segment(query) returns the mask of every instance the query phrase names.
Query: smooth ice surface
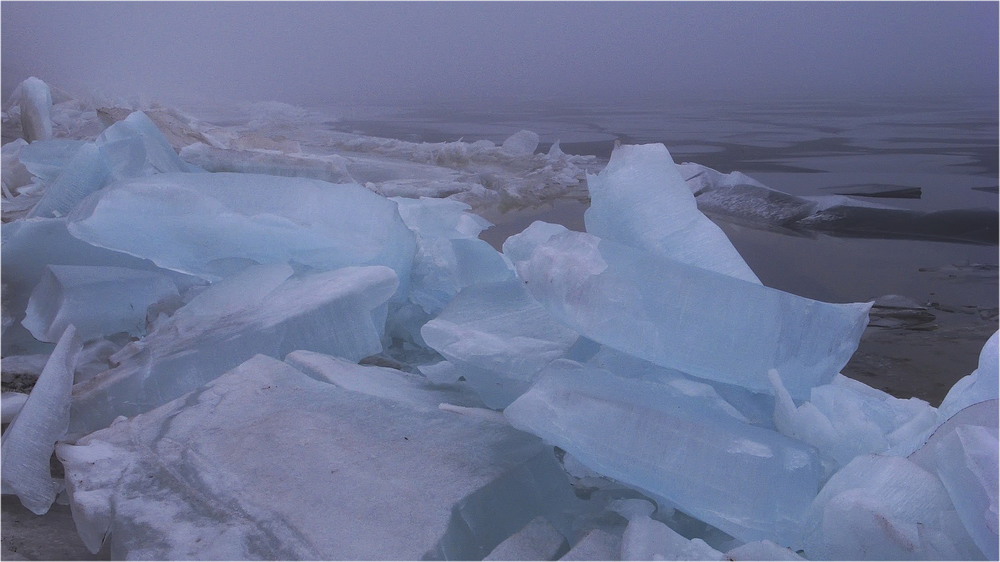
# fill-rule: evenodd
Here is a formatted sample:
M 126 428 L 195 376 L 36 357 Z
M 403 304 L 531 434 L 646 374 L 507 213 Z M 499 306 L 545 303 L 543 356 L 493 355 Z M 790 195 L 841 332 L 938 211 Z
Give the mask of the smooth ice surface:
M 937 473 L 949 495 L 966 529 L 986 558 L 992 560 L 998 558 L 998 475 L 1000 471 L 998 464 L 998 428 L 972 425 L 960 425 L 936 445 Z
M 559 511 L 572 496 L 550 449 L 535 438 L 507 426 L 352 391 L 312 379 L 279 360 L 256 356 L 201 389 L 150 412 L 118 423 L 59 449 L 76 522 L 87 547 L 96 552 L 109 531 L 112 558 L 189 559 L 283 559 L 414 560 L 424 558 L 479 559 L 537 516 Z
M 742 540 L 769 539 L 788 543 L 797 536 L 803 514 L 819 488 L 822 472 L 818 458 L 810 447 L 770 430 L 757 427 L 703 409 L 699 400 L 684 400 L 676 391 L 649 381 L 631 380 L 561 359 L 545 370 L 532 388 L 503 411 L 514 427 L 536 434 L 573 455 L 590 469 L 639 489 Z
M 146 333 L 147 309 L 159 300 L 178 294 L 176 286 L 168 277 L 154 272 L 107 266 L 84 266 L 50 265 L 33 291 L 28 303 L 25 318 L 22 323 L 40 341 L 55 342 L 69 324 L 75 325 L 79 338 L 85 341 L 102 336 L 125 332 L 133 336 L 140 336 Z
M 466 288 L 436 317 L 423 326 L 420 333 L 426 343 L 455 365 L 456 369 L 491 407 L 502 408 L 526 391 L 540 370 L 552 361 L 565 355 L 580 336 L 552 319 L 548 312 L 531 297 L 521 281 L 516 280 L 478 285 Z
M 28 394 L 17 392 L 10 392 L 4 391 L 2 394 L 2 403 L 0 403 L 0 416 L 2 416 L 2 423 L 7 424 L 14 420 L 20 412 L 28 397 Z
M 501 150 L 506 153 L 513 156 L 531 156 L 535 151 L 539 142 L 539 135 L 532 131 L 522 130 L 507 138 L 501 146 Z
M 74 387 L 72 428 L 74 432 L 89 432 L 106 426 L 119 415 L 134 415 L 151 409 L 203 385 L 257 354 L 280 358 L 297 349 L 325 352 L 355 361 L 381 351 L 387 301 L 398 285 L 393 270 L 383 266 L 352 267 L 290 278 L 291 268 L 283 265 L 253 266 L 207 289 L 140 341 L 129 345 L 115 356 L 120 365 Z M 263 285 L 262 289 L 253 288 L 257 281 Z
M 575 561 L 592 560 L 613 560 L 620 557 L 621 549 L 621 537 L 600 529 L 591 529 L 559 560 Z
M 229 274 L 236 264 L 293 262 L 323 270 L 353 265 L 386 265 L 394 269 L 405 286 L 415 250 L 413 234 L 404 226 L 394 203 L 355 184 L 334 185 L 317 180 L 248 174 L 223 173 L 207 174 L 167 173 L 117 182 L 88 198 L 69 217 L 69 230 L 74 236 L 91 244 L 148 259 L 162 267 L 214 280 Z M 142 229 L 135 227 L 141 219 Z
M 812 503 L 806 523 L 805 556 L 812 559 L 855 560 L 932 560 L 977 559 L 982 557 L 960 522 L 947 492 L 937 477 L 905 458 L 879 455 L 863 455 L 856 458 L 831 477 Z
M 65 331 L 28 397 L 17 416 L 3 434 L 1 452 L 3 494 L 16 494 L 24 506 L 38 515 L 46 513 L 55 500 L 59 488 L 50 475 L 50 461 L 56 442 L 64 437 L 69 426 L 71 392 L 74 368 L 81 345 L 73 327 L 69 326 Z
M 61 217 L 69 213 L 87 196 L 101 188 L 109 181 L 112 173 L 107 161 L 96 145 L 88 143 L 80 147 L 64 168 L 62 172 L 45 191 L 41 199 L 29 213 L 27 217 Z
M 67 165 L 83 146 L 90 144 L 84 141 L 68 139 L 53 139 L 44 141 L 37 141 L 23 148 L 18 155 L 18 160 L 31 174 L 44 184 L 50 184 L 65 171 Z
M 687 539 L 665 524 L 650 517 L 654 509 L 653 505 L 643 500 L 626 500 L 617 502 L 619 512 L 629 520 L 628 524 L 621 538 L 621 560 L 724 560 L 723 554 L 708 545 L 701 539 Z
M 20 98 L 20 118 L 23 137 L 30 143 L 38 140 L 45 140 L 52 137 L 52 122 L 51 118 L 52 104 L 52 96 L 50 88 L 44 81 L 32 76 L 22 82 L 18 87 Z
M 850 359 L 865 328 L 870 303 L 833 304 L 812 300 L 603 240 L 586 233 L 571 232 L 562 227 L 537 222 L 523 232 L 506 240 L 504 249 L 530 293 L 556 319 L 594 341 L 657 364 L 710 380 L 739 385 L 757 392 L 773 392 L 767 375 L 770 368 L 781 372 L 787 389 L 794 398 L 806 397 L 813 386 L 829 382 Z
M 40 344 L 20 323 L 24 316 L 29 297 L 49 265 L 109 266 L 159 272 L 169 276 L 177 285 L 179 289 L 190 287 L 198 279 L 159 268 L 149 260 L 91 245 L 76 238 L 68 233 L 65 219 L 49 219 L 38 218 L 2 224 L 2 237 L 3 266 L 0 270 L 4 286 L 4 310 L 14 318 L 16 324 L 4 332 L 3 345 L 4 355 L 38 353 Z M 50 351 L 52 346 L 44 344 Z
M 555 528 L 543 517 L 539 516 L 534 519 L 523 528 L 506 539 L 490 552 L 483 560 L 553 560 L 566 540 L 559 531 Z
M 943 422 L 964 408 L 978 402 L 1000 398 L 1000 382 L 998 360 L 998 352 L 1000 348 L 999 332 L 995 332 L 985 344 L 980 353 L 978 366 L 975 371 L 955 383 L 938 408 L 939 416 L 939 421 Z
M 698 210 L 695 199 L 663 144 L 617 146 L 606 168 L 597 175 L 588 175 L 587 180 L 591 203 L 585 214 L 586 231 L 600 238 L 646 251 L 653 254 L 755 283 L 760 281 L 730 242 L 723 231 Z

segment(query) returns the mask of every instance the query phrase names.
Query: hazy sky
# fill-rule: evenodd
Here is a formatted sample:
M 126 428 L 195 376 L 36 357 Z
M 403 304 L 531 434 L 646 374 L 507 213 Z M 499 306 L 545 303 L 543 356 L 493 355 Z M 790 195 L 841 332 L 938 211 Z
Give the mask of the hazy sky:
M 620 99 L 667 94 L 761 96 L 939 93 L 997 93 L 998 2 L 690 2 L 497 2 L 248 2 L 2 2 L 0 6 L 2 21 L 2 75 L 4 96 L 25 76 L 34 75 L 77 94 L 92 88 L 114 94 L 165 97 L 178 93 L 250 100 L 275 99 L 292 102 L 456 98 L 519 98 Z

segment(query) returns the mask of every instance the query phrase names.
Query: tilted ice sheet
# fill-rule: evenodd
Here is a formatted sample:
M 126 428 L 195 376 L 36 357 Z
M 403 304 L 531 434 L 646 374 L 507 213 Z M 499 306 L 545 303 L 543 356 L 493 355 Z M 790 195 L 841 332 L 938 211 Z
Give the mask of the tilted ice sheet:
M 23 505 L 36 514 L 45 514 L 55 500 L 58 489 L 50 474 L 50 461 L 56 442 L 65 436 L 69 425 L 71 392 L 74 368 L 82 344 L 70 325 L 64 332 L 18 415 L 4 433 L 2 439 L 2 480 L 3 494 L 16 494 Z
M 257 355 L 204 387 L 159 408 L 60 447 L 77 528 L 89 549 L 96 553 L 108 532 L 112 558 L 190 559 L 283 559 L 414 560 L 424 558 L 479 559 L 538 515 L 555 516 L 574 498 L 549 446 L 508 426 L 344 389 L 312 379 L 277 359 Z
M 514 427 L 528 431 L 569 452 L 594 471 L 639 489 L 741 540 L 769 539 L 788 545 L 798 537 L 803 514 L 819 488 L 822 471 L 815 449 L 785 436 L 702 408 L 701 400 L 684 397 L 674 389 L 653 382 L 628 379 L 562 359 L 549 366 L 531 388 L 503 411 Z
M 295 277 L 287 265 L 253 266 L 211 287 L 180 309 L 167 321 L 140 341 L 129 345 L 114 357 L 120 365 L 74 387 L 72 432 L 87 432 L 107 426 L 119 415 L 134 415 L 151 409 L 203 385 L 258 353 L 280 358 L 297 349 L 325 352 L 356 361 L 381 351 L 387 301 L 398 285 L 393 270 L 383 266 L 353 267 Z
M 978 366 L 975 371 L 956 382 L 945 397 L 938 410 L 939 414 L 939 422 L 943 422 L 964 408 L 978 402 L 1000 398 L 1000 384 L 997 374 L 1000 369 L 998 365 L 998 355 L 1000 343 L 998 336 L 999 332 L 995 332 L 985 344 L 980 353 Z
M 615 149 L 606 168 L 597 175 L 588 175 L 587 181 L 591 204 L 585 215 L 587 232 L 601 238 L 684 263 L 756 283 L 758 279 L 720 228 L 699 211 L 695 199 L 663 144 L 644 145 L 622 145 Z
M 519 279 L 509 281 L 476 285 L 465 289 L 436 317 L 425 324 L 421 330 L 424 341 L 454 364 L 457 370 L 491 407 L 503 408 L 528 389 L 538 372 L 552 361 L 565 355 L 579 338 L 578 334 L 555 321 L 544 308 L 533 299 Z
M 805 398 L 812 387 L 829 381 L 850 359 L 867 324 L 870 303 L 833 304 L 816 301 L 600 239 L 590 234 L 567 231 L 564 227 L 537 222 L 523 232 L 506 240 L 504 249 L 530 293 L 557 320 L 594 341 L 657 364 L 701 378 L 738 385 L 757 392 L 772 392 L 767 370 L 778 369 L 792 397 Z
M 338 183 L 351 183 L 355 181 L 348 171 L 346 158 L 335 155 L 316 155 L 288 154 L 274 150 L 254 150 L 226 149 L 214 147 L 201 143 L 194 143 L 185 147 L 179 153 L 183 160 L 211 172 L 228 172 L 262 174 L 290 177 L 303 177 Z
M 70 323 L 74 325 L 80 338 L 85 341 L 98 337 L 123 332 L 137 337 L 145 334 L 148 307 L 160 300 L 178 294 L 176 286 L 167 276 L 154 272 L 107 266 L 85 266 L 49 265 L 28 301 L 25 319 L 21 322 L 40 341 L 55 342 Z
M 215 281 L 244 265 L 293 262 L 323 270 L 352 265 L 387 265 L 396 271 L 405 290 L 414 253 L 414 237 L 399 217 L 396 204 L 355 184 L 334 184 L 312 179 L 229 173 L 201 174 L 170 173 L 118 182 L 89 197 L 69 216 L 69 230 L 74 236 L 95 245 L 149 259 L 160 266 Z

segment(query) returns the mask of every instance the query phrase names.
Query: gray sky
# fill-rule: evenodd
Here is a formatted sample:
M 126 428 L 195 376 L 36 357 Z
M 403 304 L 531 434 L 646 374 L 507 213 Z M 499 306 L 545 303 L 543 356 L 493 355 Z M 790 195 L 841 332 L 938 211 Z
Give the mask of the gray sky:
M 998 3 L 994 2 L 691 2 L 553 2 L 406 2 L 402 3 L 280 2 L 3 2 L 0 6 L 2 26 L 2 76 L 4 96 L 21 80 L 31 74 L 78 94 L 91 89 L 115 94 L 167 98 L 176 93 L 245 100 L 279 100 L 297 103 L 358 100 L 551 98 L 624 100 L 658 95 L 813 96 L 981 93 L 995 95 L 998 83 Z

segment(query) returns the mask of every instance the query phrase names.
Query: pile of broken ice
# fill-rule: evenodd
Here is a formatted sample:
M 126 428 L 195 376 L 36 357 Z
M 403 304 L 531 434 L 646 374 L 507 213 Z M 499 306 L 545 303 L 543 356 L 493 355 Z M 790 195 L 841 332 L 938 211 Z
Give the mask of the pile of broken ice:
M 112 558 L 319 559 L 997 559 L 997 335 L 984 346 L 978 370 L 959 381 L 938 409 L 918 399 L 900 400 L 838 374 L 858 345 L 871 303 L 829 304 L 764 287 L 718 228 L 697 210 L 694 197 L 663 145 L 621 146 L 602 173 L 588 178 L 592 201 L 583 233 L 540 222 L 507 240 L 501 254 L 477 237 L 489 225 L 453 200 L 386 198 L 356 184 L 246 173 L 207 173 L 183 161 L 144 113 L 133 113 L 90 142 L 44 138 L 44 95 L 21 96 L 33 142 L 4 153 L 5 189 L 35 193 L 28 216 L 3 225 L 4 362 L 49 356 L 29 397 L 4 395 L 3 490 L 40 515 L 56 501 L 69 501 L 81 539 L 95 553 L 108 542 Z M 23 165 L 30 177 L 8 184 L 7 166 Z M 65 470 L 64 482 L 48 473 L 53 449 Z

